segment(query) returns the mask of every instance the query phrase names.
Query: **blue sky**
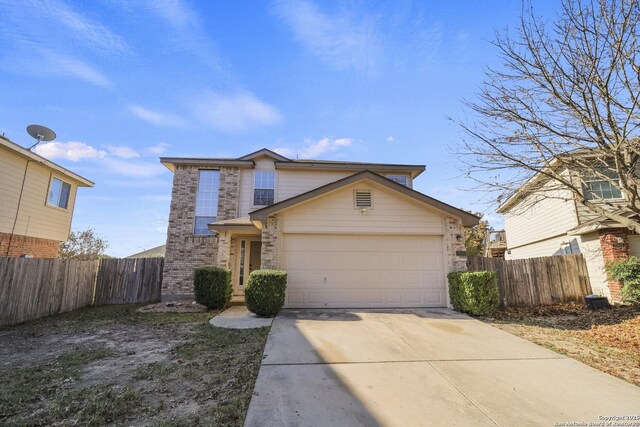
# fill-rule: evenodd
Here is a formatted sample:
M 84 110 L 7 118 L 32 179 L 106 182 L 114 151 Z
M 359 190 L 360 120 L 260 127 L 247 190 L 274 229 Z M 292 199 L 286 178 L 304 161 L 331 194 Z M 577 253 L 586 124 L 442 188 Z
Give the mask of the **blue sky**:
M 293 157 L 426 164 L 428 170 L 414 182 L 416 189 L 453 205 L 486 213 L 495 226 L 502 225 L 482 195 L 462 190 L 471 184 L 460 177 L 462 165 L 451 149 L 464 135 L 448 117 L 464 118 L 463 99 L 473 99 L 483 79 L 483 67 L 500 65 L 496 50 L 490 43 L 496 29 L 514 28 L 520 13 L 520 2 L 513 0 L 469 1 L 320 2 L 308 1 L 282 1 L 94 0 L 89 2 L 0 0 L 0 132 L 25 147 L 33 143 L 24 128 L 34 122 L 56 130 L 56 142 L 38 147 L 38 153 L 96 182 L 95 188 L 79 190 L 73 222 L 73 229 L 93 228 L 110 242 L 109 255 L 123 256 L 165 243 L 172 174 L 158 162 L 158 156 L 240 156 L 265 146 Z M 555 2 L 535 2 L 537 13 L 552 17 Z

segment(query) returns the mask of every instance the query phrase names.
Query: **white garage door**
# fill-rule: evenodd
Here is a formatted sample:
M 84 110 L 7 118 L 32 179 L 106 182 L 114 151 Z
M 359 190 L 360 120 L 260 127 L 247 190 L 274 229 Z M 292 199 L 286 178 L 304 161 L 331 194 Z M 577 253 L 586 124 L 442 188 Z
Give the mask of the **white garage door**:
M 286 308 L 316 308 L 441 307 L 446 306 L 446 289 L 445 285 L 442 236 L 383 236 L 327 235 L 283 234 L 283 267 L 288 273 Z

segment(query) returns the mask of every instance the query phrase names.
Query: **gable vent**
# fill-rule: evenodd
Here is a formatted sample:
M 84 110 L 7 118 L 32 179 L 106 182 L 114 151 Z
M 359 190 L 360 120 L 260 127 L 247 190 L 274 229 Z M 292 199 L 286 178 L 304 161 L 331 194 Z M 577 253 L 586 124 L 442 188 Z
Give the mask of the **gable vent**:
M 354 194 L 355 202 L 355 208 L 359 209 L 366 208 L 372 208 L 372 195 L 371 191 L 367 190 L 355 190 Z

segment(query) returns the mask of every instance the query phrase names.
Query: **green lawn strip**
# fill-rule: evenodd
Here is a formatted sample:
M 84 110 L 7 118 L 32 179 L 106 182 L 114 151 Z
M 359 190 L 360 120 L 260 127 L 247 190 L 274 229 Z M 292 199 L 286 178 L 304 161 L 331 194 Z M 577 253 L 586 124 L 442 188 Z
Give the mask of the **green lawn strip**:
M 36 320 L 28 323 L 37 327 L 41 323 L 45 323 L 72 331 L 78 331 L 114 325 L 174 326 L 173 325 L 205 323 L 221 310 L 214 310 L 196 313 L 174 313 L 170 312 L 160 313 L 146 313 L 137 311 L 143 304 L 127 304 L 125 305 L 113 305 L 97 307 L 90 307 L 44 319 Z
M 111 356 L 114 352 L 105 348 L 92 350 L 86 349 L 78 349 L 62 354 L 53 361 L 32 367 L 16 369 L 2 374 L 2 387 L 0 387 L 0 420 L 6 419 L 23 412 L 25 405 L 31 406 L 35 405 L 40 401 L 46 401 L 56 393 L 67 383 L 78 379 L 80 372 L 80 368 L 90 362 Z
M 144 406 L 141 391 L 127 386 L 123 387 L 99 384 L 89 387 L 60 391 L 53 399 L 45 410 L 22 419 L 16 424 L 37 425 L 50 425 L 63 422 L 67 425 L 100 426 L 111 423 L 119 423 L 148 411 L 149 407 Z

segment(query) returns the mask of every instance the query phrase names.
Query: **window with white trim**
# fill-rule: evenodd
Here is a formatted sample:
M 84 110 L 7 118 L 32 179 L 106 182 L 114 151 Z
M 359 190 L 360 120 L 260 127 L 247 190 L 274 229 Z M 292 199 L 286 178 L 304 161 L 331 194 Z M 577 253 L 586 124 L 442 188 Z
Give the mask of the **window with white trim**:
M 71 184 L 68 183 L 58 178 L 52 177 L 50 184 L 47 202 L 48 205 L 59 207 L 65 209 L 67 208 L 70 195 L 71 191 Z
M 586 200 L 603 200 L 622 199 L 623 195 L 619 187 L 615 185 L 611 181 L 619 183 L 619 178 L 617 173 L 613 166 L 608 168 L 604 167 L 596 169 L 598 173 L 588 173 L 583 179 L 583 187 L 584 195 Z M 609 178 L 610 180 L 605 179 L 604 177 Z M 604 175 L 605 176 L 599 176 L 599 174 Z
M 269 171 L 256 171 L 254 174 L 254 198 L 253 202 L 254 206 L 267 206 L 274 203 L 275 193 L 275 172 Z
M 395 182 L 408 187 L 409 184 L 407 175 L 387 175 L 387 178 Z
M 219 170 L 199 170 L 198 185 L 196 196 L 194 234 L 199 235 L 209 235 L 213 234 L 208 228 L 208 224 L 216 221 L 217 215 L 219 188 Z

